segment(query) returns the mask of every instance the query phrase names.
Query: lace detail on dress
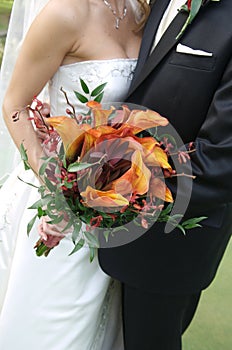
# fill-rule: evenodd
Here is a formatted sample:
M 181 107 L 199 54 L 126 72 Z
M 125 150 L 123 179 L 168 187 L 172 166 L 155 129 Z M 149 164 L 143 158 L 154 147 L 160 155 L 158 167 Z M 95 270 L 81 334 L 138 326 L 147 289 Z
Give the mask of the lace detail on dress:
M 99 319 L 99 324 L 98 329 L 95 340 L 89 350 L 109 350 L 109 345 L 111 346 L 110 350 L 119 350 L 123 348 L 122 343 L 115 343 L 115 340 L 121 337 L 115 337 L 115 339 L 110 339 L 107 338 L 107 333 L 112 335 L 111 329 L 114 328 L 116 336 L 121 332 L 121 307 L 120 309 L 121 302 L 121 290 L 120 292 L 121 287 L 119 282 L 115 280 L 111 280 L 104 300 L 103 305 Z M 110 325 L 111 320 L 111 316 L 115 317 L 114 324 Z M 117 317 L 114 316 L 117 314 Z
M 126 65 L 124 61 L 122 65 L 121 62 L 122 61 L 114 60 L 111 61 L 96 61 L 96 64 L 91 61 L 90 65 L 88 61 L 84 62 L 78 62 L 78 64 L 88 66 L 89 64 L 89 68 L 83 71 L 81 68 L 80 75 L 81 76 L 77 76 L 77 72 L 73 69 L 73 65 L 63 66 L 59 69 L 65 70 L 69 78 L 74 82 L 79 82 L 79 78 L 84 79 L 87 83 L 98 82 L 105 80 L 106 81 L 111 77 L 115 78 L 118 77 L 122 77 L 130 81 L 132 80 L 135 66 L 134 61 L 129 60 Z M 110 75 L 108 68 L 110 69 Z
M 70 101 L 74 106 L 77 111 L 81 113 L 84 105 L 79 102 L 75 96 L 74 91 L 82 92 L 80 81 L 80 78 L 86 82 L 91 91 L 101 84 L 103 83 L 107 83 L 105 88 L 102 102 L 122 102 L 125 98 L 130 86 L 137 60 L 135 59 L 113 59 L 109 60 L 102 60 L 78 62 L 70 65 L 61 66 L 50 81 L 49 86 L 50 94 L 52 102 L 51 107 L 51 115 L 62 115 L 66 114 L 67 105 L 63 94 L 60 90 L 61 86 L 68 93 L 68 97 Z
M 1 216 L 0 217 L 0 269 L 6 269 L 9 264 L 13 249 L 13 247 L 15 243 L 11 236 L 12 226 L 9 216 L 10 212 L 11 212 L 16 194 L 17 193 L 13 193 L 4 204 L 3 211 Z
M 99 348 L 99 346 L 102 341 L 103 337 L 105 333 L 106 323 L 108 321 L 110 308 L 112 300 L 113 293 L 115 285 L 114 280 L 112 280 L 108 288 L 104 301 L 102 309 L 99 320 L 100 320 L 98 329 L 95 340 L 90 349 L 91 350 L 98 350 Z
M 24 168 L 22 163 L 20 163 L 5 183 L 1 190 L 0 219 L 0 269 L 7 269 L 11 262 L 17 238 L 17 228 L 20 223 L 21 216 L 24 210 L 24 205 L 25 205 L 30 192 L 31 191 L 27 191 L 27 195 L 25 195 L 25 190 L 27 189 L 27 185 L 17 178 L 20 177 L 26 180 L 25 181 L 31 182 L 34 180 L 34 176 L 31 171 L 25 172 Z

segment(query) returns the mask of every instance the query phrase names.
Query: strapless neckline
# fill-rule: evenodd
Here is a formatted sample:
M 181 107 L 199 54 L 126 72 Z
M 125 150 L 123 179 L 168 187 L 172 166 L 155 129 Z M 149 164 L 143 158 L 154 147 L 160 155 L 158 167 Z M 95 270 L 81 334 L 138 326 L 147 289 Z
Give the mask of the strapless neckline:
M 104 89 L 104 95 L 101 103 L 116 102 L 120 102 L 125 100 L 127 93 L 129 89 L 137 62 L 137 58 L 112 58 L 114 59 L 94 60 L 76 62 L 61 66 L 59 68 L 49 83 L 49 90 L 51 110 L 51 115 L 63 115 L 66 109 L 64 96 L 62 92 L 60 91 L 61 87 L 66 91 L 70 102 L 79 113 L 86 112 L 84 104 L 79 101 L 74 93 L 76 91 L 85 95 L 85 94 L 81 85 L 81 78 L 87 85 L 91 93 L 97 86 L 107 83 Z M 87 93 L 87 98 L 91 98 Z
M 135 58 L 112 58 L 110 59 L 102 59 L 79 61 L 68 64 L 61 65 L 59 68 L 60 69 L 81 65 L 88 64 L 104 64 L 108 63 L 123 62 L 129 62 L 127 63 L 135 62 L 139 59 Z

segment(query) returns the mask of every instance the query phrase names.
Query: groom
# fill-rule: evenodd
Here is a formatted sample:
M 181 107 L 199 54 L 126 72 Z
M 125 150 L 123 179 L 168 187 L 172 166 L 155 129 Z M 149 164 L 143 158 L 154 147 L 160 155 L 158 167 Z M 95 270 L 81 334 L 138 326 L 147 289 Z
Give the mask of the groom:
M 185 217 L 207 216 L 206 220 L 202 221 L 202 227 L 190 230 L 184 235 L 177 229 L 165 234 L 165 225 L 157 222 L 141 237 L 131 243 L 110 249 L 100 249 L 99 254 L 100 263 L 104 271 L 123 283 L 123 314 L 125 350 L 181 350 L 181 336 L 190 323 L 197 307 L 201 292 L 212 282 L 229 240 L 232 230 L 232 26 L 231 22 L 232 0 L 205 1 L 191 24 L 187 26 L 182 36 L 177 37 L 188 16 L 187 12 L 177 10 L 186 2 L 179 0 L 156 0 L 145 28 L 138 64 L 127 101 L 145 106 L 158 112 L 169 120 L 186 145 L 194 140 L 196 150 L 191 156 L 192 171 L 196 178 L 193 182 L 192 193 Z M 177 188 L 172 184 L 174 191 L 185 203 L 190 184 L 186 180 Z

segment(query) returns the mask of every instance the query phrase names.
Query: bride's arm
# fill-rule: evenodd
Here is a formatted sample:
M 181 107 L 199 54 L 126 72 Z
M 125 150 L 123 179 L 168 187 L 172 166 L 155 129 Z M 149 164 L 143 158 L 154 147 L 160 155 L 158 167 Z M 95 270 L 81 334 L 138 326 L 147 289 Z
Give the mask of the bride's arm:
M 50 1 L 35 20 L 30 28 L 22 46 L 11 80 L 4 99 L 3 108 L 3 116 L 12 138 L 19 149 L 22 142 L 27 152 L 29 163 L 35 172 L 38 173 L 39 165 L 42 152 L 40 141 L 28 117 L 28 113 L 24 110 L 25 106 L 30 105 L 34 96 L 38 95 L 42 89 L 54 74 L 67 54 L 71 54 L 77 44 L 77 28 L 76 26 L 77 20 L 73 14 L 72 8 L 64 5 L 65 2 L 61 0 L 57 1 Z M 14 123 L 13 116 L 20 111 L 19 120 Z

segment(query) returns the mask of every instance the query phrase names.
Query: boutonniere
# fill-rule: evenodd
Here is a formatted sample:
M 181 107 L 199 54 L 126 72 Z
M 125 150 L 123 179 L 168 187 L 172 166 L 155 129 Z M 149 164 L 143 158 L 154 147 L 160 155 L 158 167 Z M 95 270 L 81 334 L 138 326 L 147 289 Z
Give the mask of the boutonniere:
M 195 18 L 201 7 L 205 5 L 211 1 L 219 2 L 221 0 L 187 0 L 186 4 L 181 7 L 181 10 L 188 12 L 188 17 L 176 39 L 179 39 L 182 35 L 187 27 L 193 20 Z

